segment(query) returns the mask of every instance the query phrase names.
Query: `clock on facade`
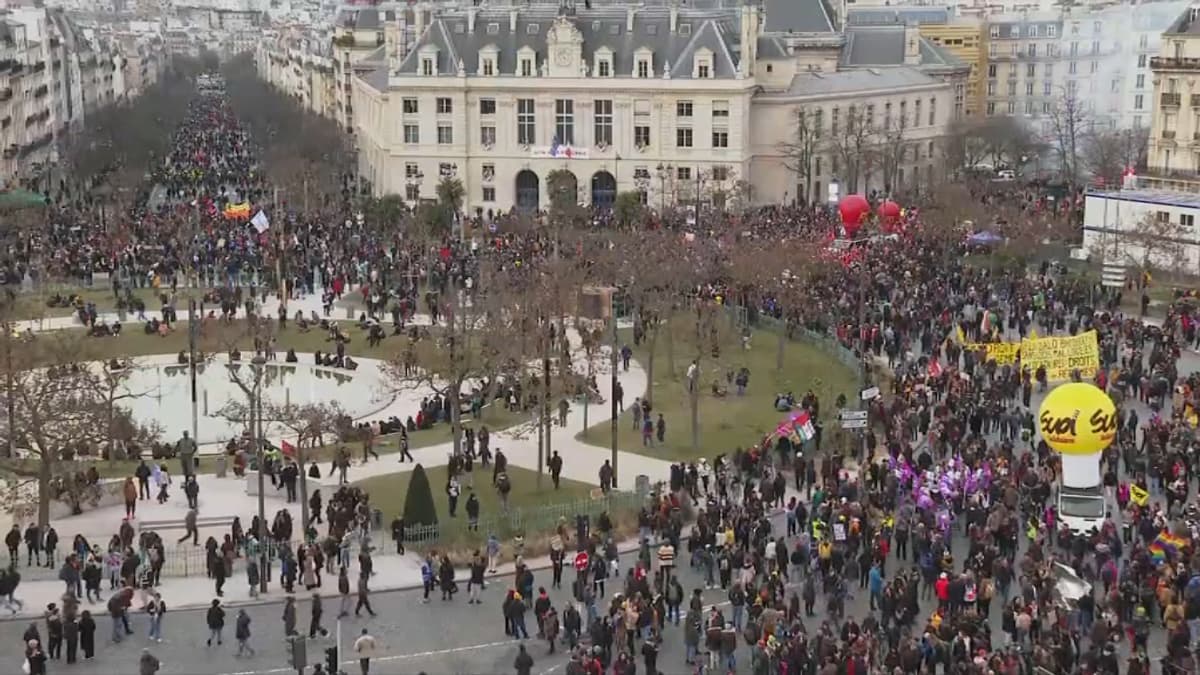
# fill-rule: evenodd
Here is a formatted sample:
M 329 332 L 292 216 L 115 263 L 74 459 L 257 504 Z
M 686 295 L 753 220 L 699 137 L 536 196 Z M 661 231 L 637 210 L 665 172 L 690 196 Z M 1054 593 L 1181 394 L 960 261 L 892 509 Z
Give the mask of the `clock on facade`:
M 571 66 L 572 60 L 572 56 L 569 49 L 558 49 L 555 58 L 556 65 L 563 67 Z

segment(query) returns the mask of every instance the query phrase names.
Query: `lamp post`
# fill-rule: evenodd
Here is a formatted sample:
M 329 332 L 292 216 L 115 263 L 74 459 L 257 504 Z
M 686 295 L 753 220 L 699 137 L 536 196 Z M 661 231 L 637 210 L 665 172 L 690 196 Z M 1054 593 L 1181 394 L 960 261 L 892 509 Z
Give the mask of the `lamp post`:
M 255 355 L 250 362 L 254 377 L 254 384 L 249 396 L 251 437 L 254 443 L 258 469 L 258 510 L 259 528 L 256 534 L 259 544 L 260 593 L 267 593 L 267 559 L 265 504 L 264 465 L 261 387 L 266 359 L 261 355 Z
M 666 195 L 665 188 L 665 182 L 673 167 L 669 164 L 665 164 L 659 163 L 656 168 L 656 174 L 660 182 L 660 213 L 665 211 L 665 199 Z
M 424 177 L 424 173 L 419 170 L 407 179 L 410 187 L 415 187 L 414 197 L 411 201 L 419 203 L 421 196 L 421 189 Z

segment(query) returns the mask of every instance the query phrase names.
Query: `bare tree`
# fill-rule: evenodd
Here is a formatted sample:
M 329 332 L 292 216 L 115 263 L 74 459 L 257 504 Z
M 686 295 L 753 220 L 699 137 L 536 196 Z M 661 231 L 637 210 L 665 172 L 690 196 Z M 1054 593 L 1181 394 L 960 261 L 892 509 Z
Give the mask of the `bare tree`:
M 1080 152 L 1084 144 L 1084 140 L 1090 129 L 1091 117 L 1086 103 L 1079 98 L 1074 87 L 1060 87 L 1060 94 L 1050 112 L 1050 138 L 1051 146 L 1058 160 L 1060 173 L 1064 182 L 1073 187 L 1078 184 L 1080 177 Z
M 802 194 L 795 195 L 799 202 L 813 202 L 813 195 L 809 194 L 815 172 L 815 164 L 821 150 L 821 131 L 822 111 L 808 106 L 799 106 L 795 112 L 795 132 L 790 140 L 780 143 L 779 150 L 784 156 L 783 165 L 796 176 Z
M 456 265 L 439 276 L 436 288 L 432 290 L 432 300 L 439 313 L 436 324 L 429 332 L 414 339 L 384 366 L 391 387 L 398 391 L 418 389 L 431 391 L 448 399 L 455 455 L 461 453 L 462 432 L 461 417 L 463 387 L 494 379 L 504 369 L 509 332 L 502 327 L 513 314 L 505 304 L 513 299 L 506 293 L 498 291 L 494 285 L 502 272 L 494 261 L 484 257 L 475 270 L 463 269 Z
M 988 143 L 982 132 L 982 126 L 979 120 L 964 118 L 960 118 L 953 121 L 948 128 L 946 137 L 941 145 L 948 173 L 957 179 L 976 169 L 988 155 Z
M 875 150 L 882 173 L 884 192 L 890 194 L 899 188 L 899 176 L 907 149 L 906 145 L 908 125 L 907 115 L 903 114 L 886 115 L 878 129 L 878 139 Z
M 1133 127 L 1133 128 L 1093 130 L 1086 135 L 1083 152 L 1084 168 L 1097 180 L 1108 186 L 1120 186 L 1126 171 L 1130 169 L 1137 170 L 1145 165 L 1150 130 L 1146 127 Z
M 872 150 L 875 143 L 875 129 L 866 106 L 851 105 L 846 110 L 846 114 L 843 119 L 838 119 L 839 115 L 833 115 L 830 121 L 829 148 L 838 165 L 834 173 L 842 180 L 843 193 L 853 193 L 858 191 L 860 187 L 859 182 L 869 176 L 872 169 Z
M 1121 232 L 1117 235 L 1119 239 L 1118 249 L 1124 252 L 1129 264 L 1138 268 L 1144 273 L 1154 269 L 1177 273 L 1187 265 L 1186 247 L 1182 244 L 1191 236 L 1189 228 L 1168 218 L 1160 218 L 1156 213 L 1150 213 L 1135 224 L 1131 230 Z
M 90 454 L 107 442 L 111 412 L 102 395 L 104 387 L 100 374 L 79 356 L 85 351 L 80 341 L 86 338 L 64 332 L 40 335 L 26 342 L 24 353 L 45 366 L 11 372 L 3 394 L 12 416 L 2 430 L 6 442 L 11 438 L 19 456 L 0 461 L 0 469 L 17 479 L 35 479 L 38 489 L 37 523 L 43 528 L 49 523 L 51 498 L 59 498 L 77 511 L 89 493 L 95 495 L 98 485 L 80 477 L 82 466 L 75 461 L 76 456 Z

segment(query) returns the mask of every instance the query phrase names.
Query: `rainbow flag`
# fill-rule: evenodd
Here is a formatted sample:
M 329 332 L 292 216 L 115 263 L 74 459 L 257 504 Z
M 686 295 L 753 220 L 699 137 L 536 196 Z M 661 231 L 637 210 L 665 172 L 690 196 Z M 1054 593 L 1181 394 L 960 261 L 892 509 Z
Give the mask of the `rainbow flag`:
M 247 201 L 239 204 L 228 204 L 224 211 L 225 218 L 235 219 L 250 218 L 250 205 Z
M 1155 539 L 1155 543 L 1159 543 L 1165 550 L 1177 555 L 1181 554 L 1182 550 L 1188 546 L 1189 542 L 1186 538 L 1176 535 L 1164 529 Z
M 1149 545 L 1149 551 L 1151 559 L 1156 565 L 1160 565 L 1166 562 L 1167 558 L 1166 548 L 1157 540 L 1156 540 Z

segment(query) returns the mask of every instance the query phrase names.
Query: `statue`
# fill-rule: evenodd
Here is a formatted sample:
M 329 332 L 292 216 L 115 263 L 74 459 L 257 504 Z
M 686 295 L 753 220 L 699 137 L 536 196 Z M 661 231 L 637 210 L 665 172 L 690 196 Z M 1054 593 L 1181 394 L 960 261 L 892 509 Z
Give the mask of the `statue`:
M 176 444 L 176 450 L 180 458 L 184 477 L 193 476 L 195 473 L 195 455 L 197 448 L 195 441 L 190 438 L 188 431 L 184 431 L 182 437 Z

